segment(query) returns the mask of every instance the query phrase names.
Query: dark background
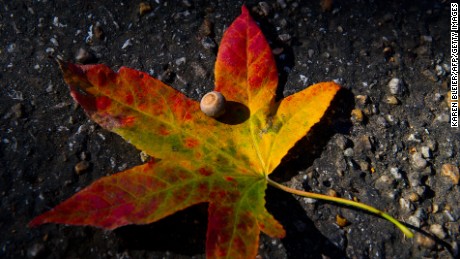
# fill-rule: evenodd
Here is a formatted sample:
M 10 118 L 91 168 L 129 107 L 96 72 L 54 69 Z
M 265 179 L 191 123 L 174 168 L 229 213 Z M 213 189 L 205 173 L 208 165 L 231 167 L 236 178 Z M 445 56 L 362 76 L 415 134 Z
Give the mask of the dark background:
M 335 1 L 330 8 L 322 8 L 319 1 L 278 0 L 264 2 L 246 1 L 251 14 L 260 25 L 274 52 L 280 75 L 280 96 L 288 96 L 316 82 L 335 80 L 344 87 L 325 118 L 309 135 L 298 144 L 271 178 L 295 188 L 324 193 L 334 191 L 341 197 L 358 199 L 388 212 L 411 226 L 416 233 L 415 239 L 407 239 L 390 223 L 373 215 L 332 204 L 307 200 L 269 188 L 267 192 L 267 207 L 286 228 L 288 237 L 280 240 L 261 235 L 259 257 L 266 258 L 445 258 L 458 256 L 460 206 L 459 187 L 448 175 L 458 176 L 459 129 L 450 128 L 448 102 L 450 63 L 450 1 Z M 140 1 L 0 1 L 0 197 L 0 258 L 203 258 L 206 226 L 206 204 L 199 205 L 147 226 L 128 226 L 114 231 L 49 224 L 30 230 L 26 224 L 34 217 L 48 210 L 100 177 L 117 172 L 141 163 L 139 152 L 119 137 L 101 128 L 86 117 L 82 109 L 74 105 L 54 58 L 87 63 L 104 63 L 116 70 L 122 65 L 148 72 L 196 100 L 213 88 L 213 67 L 222 33 L 240 13 L 241 1 L 147 1 L 152 11 L 140 14 Z M 336 222 L 337 213 L 346 218 L 351 224 L 340 228 Z M 399 88 L 392 92 L 388 84 L 392 78 L 400 79 Z M 450 170 L 441 171 L 444 164 L 454 165 Z M 77 173 L 74 167 L 78 164 L 86 169 Z

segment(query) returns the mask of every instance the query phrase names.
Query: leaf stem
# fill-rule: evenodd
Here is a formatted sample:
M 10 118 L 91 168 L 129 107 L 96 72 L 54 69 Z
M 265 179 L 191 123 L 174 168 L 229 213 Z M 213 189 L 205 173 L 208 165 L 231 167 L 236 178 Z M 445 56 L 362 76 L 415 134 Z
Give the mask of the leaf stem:
M 284 191 L 290 193 L 305 197 L 310 198 L 329 201 L 338 203 L 354 207 L 373 213 L 386 219 L 398 227 L 407 237 L 412 238 L 413 234 L 409 229 L 397 220 L 388 214 L 373 207 L 360 202 L 356 202 L 352 200 L 320 194 L 293 189 L 278 183 L 272 180 L 267 177 L 268 184 Z

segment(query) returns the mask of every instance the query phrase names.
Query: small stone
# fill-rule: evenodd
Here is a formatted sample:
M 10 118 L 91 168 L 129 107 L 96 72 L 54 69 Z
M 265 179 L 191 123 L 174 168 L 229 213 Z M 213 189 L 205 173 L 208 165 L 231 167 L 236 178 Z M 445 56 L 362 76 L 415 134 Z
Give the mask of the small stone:
M 421 224 L 421 221 L 419 217 L 412 215 L 408 218 L 407 223 L 410 223 L 408 224 L 412 225 L 417 228 L 420 228 Z
M 443 228 L 440 224 L 434 224 L 430 226 L 430 232 L 434 234 L 436 236 L 441 239 L 444 239 L 446 236 L 446 234 Z
M 152 10 L 152 8 L 150 4 L 146 2 L 141 2 L 139 5 L 139 14 L 142 16 L 148 13 Z
M 283 42 L 286 42 L 290 40 L 291 38 L 292 37 L 288 34 L 282 34 L 277 37 Z
M 150 158 L 150 157 L 145 151 L 141 151 L 139 155 L 140 155 L 140 158 L 143 163 L 147 162 Z
M 186 63 L 186 58 L 184 57 L 180 57 L 182 58 L 179 58 L 175 60 L 175 64 L 179 66 Z
M 387 96 L 385 99 L 386 103 L 390 104 L 391 105 L 398 105 L 400 102 L 397 97 L 393 96 Z
M 371 166 L 370 165 L 367 161 L 361 160 L 359 161 L 358 162 L 359 166 L 362 171 L 367 172 L 371 170 Z
M 369 97 L 366 95 L 359 95 L 355 96 L 355 97 L 357 105 L 364 106 L 364 105 L 369 103 Z
M 263 1 L 261 2 L 258 3 L 258 4 L 260 11 L 260 15 L 264 16 L 268 16 L 269 15 L 271 10 L 270 11 L 270 7 L 268 3 Z
M 372 151 L 373 147 L 373 144 L 372 144 L 370 139 L 369 136 L 365 135 L 361 135 L 355 142 L 355 149 L 356 153 L 361 153 L 365 151 Z
M 59 47 L 59 43 L 58 42 L 55 38 L 51 38 L 50 41 L 55 47 Z
M 408 199 L 412 202 L 416 202 L 420 200 L 420 197 L 417 193 L 413 192 L 408 195 Z
M 445 76 L 446 74 L 446 72 L 441 65 L 436 65 L 435 69 L 436 71 L 436 75 L 440 77 Z
M 121 49 L 125 49 L 130 46 L 132 46 L 132 44 L 131 39 L 127 39 L 123 44 L 121 48 Z
M 91 164 L 87 161 L 81 161 L 77 163 L 74 168 L 77 175 L 83 174 L 88 169 L 90 165 Z
M 419 170 L 424 169 L 427 165 L 427 161 L 423 158 L 421 153 L 417 152 L 415 152 L 411 157 L 413 168 Z
M 459 174 L 459 168 L 456 166 L 452 164 L 443 164 L 442 168 L 441 169 L 441 175 L 445 176 L 450 178 L 455 185 L 457 185 L 459 182 L 460 175 Z
M 333 189 L 329 189 L 326 194 L 329 196 L 334 197 L 338 197 L 338 193 Z
M 201 43 L 205 49 L 212 50 L 216 48 L 216 43 L 209 37 L 204 37 L 201 41 Z
M 411 202 L 403 198 L 400 198 L 399 200 L 399 204 L 402 209 L 409 211 L 411 211 L 413 206 Z
M 339 214 L 336 214 L 336 222 L 338 226 L 342 228 L 347 226 L 349 225 L 349 221 L 344 217 Z
M 395 167 L 391 167 L 390 170 L 390 174 L 397 180 L 401 179 L 402 177 L 401 173 L 400 172 L 399 168 Z
M 415 240 L 417 244 L 426 248 L 430 249 L 434 248 L 436 244 L 434 240 L 431 237 L 423 235 L 424 234 L 418 234 L 417 232 Z
M 360 122 L 359 123 L 363 121 L 364 119 L 364 115 L 362 110 L 360 109 L 353 109 L 351 112 L 352 117 L 352 121 L 356 122 Z
M 420 143 L 421 141 L 420 136 L 417 135 L 419 134 L 415 134 L 413 133 L 409 135 L 407 139 L 407 141 L 417 142 Z
M 348 157 L 352 157 L 354 155 L 354 151 L 353 148 L 348 148 L 344 150 L 344 156 Z
M 391 94 L 396 95 L 401 94 L 402 90 L 402 86 L 401 85 L 402 83 L 400 79 L 398 78 L 393 78 L 389 81 L 388 86 Z
M 94 56 L 89 52 L 83 48 L 79 48 L 75 56 L 75 60 L 79 63 L 84 64 L 86 64 L 94 60 Z
M 427 146 L 422 146 L 421 149 L 422 156 L 425 158 L 431 158 L 432 156 L 432 154 L 430 148 Z

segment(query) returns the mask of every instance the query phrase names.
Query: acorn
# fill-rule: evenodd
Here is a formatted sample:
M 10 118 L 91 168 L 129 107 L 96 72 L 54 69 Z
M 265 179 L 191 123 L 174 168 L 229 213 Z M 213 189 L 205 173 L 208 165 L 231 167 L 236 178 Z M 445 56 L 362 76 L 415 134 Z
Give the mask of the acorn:
M 216 118 L 224 114 L 225 112 L 226 101 L 224 96 L 219 92 L 215 91 L 211 91 L 203 96 L 200 103 L 200 107 L 203 113 L 210 117 Z

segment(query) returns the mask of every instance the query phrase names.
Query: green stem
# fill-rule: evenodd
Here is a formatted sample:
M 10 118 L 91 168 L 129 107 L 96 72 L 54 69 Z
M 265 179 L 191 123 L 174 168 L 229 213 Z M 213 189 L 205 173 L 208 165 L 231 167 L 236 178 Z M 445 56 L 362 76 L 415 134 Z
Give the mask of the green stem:
M 397 220 L 388 214 L 373 207 L 362 203 L 342 198 L 334 197 L 326 195 L 297 190 L 288 187 L 280 184 L 272 180 L 267 177 L 268 184 L 272 185 L 272 186 L 287 192 L 290 193 L 309 198 L 324 200 L 338 203 L 343 204 L 354 207 L 373 213 L 386 219 L 398 227 L 407 237 L 412 238 L 413 234 L 409 229 Z

